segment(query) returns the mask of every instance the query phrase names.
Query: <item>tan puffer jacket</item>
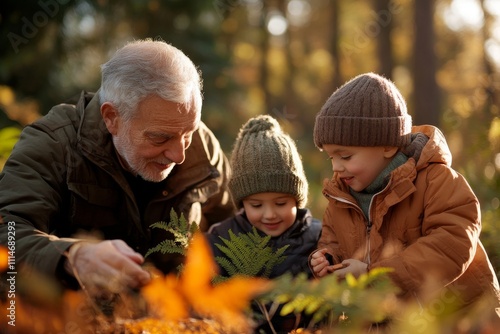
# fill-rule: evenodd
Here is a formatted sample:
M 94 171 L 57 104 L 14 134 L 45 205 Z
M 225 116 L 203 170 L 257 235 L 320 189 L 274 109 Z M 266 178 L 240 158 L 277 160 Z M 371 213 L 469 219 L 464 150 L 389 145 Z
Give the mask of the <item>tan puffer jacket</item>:
M 352 258 L 368 262 L 369 268 L 382 267 L 395 268 L 390 277 L 401 290 L 401 297 L 408 301 L 417 298 L 419 303 L 431 302 L 437 298 L 467 306 L 485 294 L 498 301 L 499 282 L 480 240 L 481 222 L 479 202 L 464 177 L 451 168 L 451 155 L 444 136 L 437 128 L 430 126 L 419 126 L 412 129 L 412 133 L 422 133 L 429 137 L 418 160 L 411 158 L 403 165 L 393 171 L 388 184 L 383 190 L 374 196 L 369 209 L 369 222 L 347 188 L 334 174 L 332 180 L 325 180 L 323 193 L 329 201 L 324 217 L 322 235 L 317 248 L 328 248 L 336 261 Z

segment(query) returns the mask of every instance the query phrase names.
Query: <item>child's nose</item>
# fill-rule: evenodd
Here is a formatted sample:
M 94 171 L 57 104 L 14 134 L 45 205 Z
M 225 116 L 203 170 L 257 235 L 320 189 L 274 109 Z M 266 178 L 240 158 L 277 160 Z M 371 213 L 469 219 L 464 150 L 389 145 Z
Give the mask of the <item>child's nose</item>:
M 264 214 L 264 218 L 269 219 L 274 218 L 275 214 L 274 210 L 271 208 L 269 207 L 265 209 Z
M 333 172 L 340 172 L 344 170 L 343 164 L 338 160 L 340 159 L 331 159 L 332 167 Z

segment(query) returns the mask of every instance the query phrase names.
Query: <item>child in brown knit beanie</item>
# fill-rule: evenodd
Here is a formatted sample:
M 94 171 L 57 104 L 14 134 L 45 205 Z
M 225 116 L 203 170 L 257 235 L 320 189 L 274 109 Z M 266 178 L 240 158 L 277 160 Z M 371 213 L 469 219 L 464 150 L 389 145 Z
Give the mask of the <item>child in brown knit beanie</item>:
M 321 230 L 321 222 L 313 218 L 309 210 L 305 207 L 307 202 L 308 186 L 301 159 L 294 142 L 280 127 L 279 123 L 269 115 L 262 115 L 251 119 L 243 125 L 234 144 L 231 159 L 232 174 L 228 186 L 235 204 L 240 210 L 236 216 L 212 226 L 207 235 L 215 257 L 230 259 L 219 247 L 225 246 L 221 238 L 230 239 L 229 230 L 236 235 L 251 233 L 254 226 L 261 236 L 272 236 L 268 244 L 276 251 L 285 246 L 284 260 L 272 268 L 270 274 L 264 275 L 265 267 L 257 276 L 274 278 L 290 272 L 293 276 L 304 272 L 312 277 L 308 263 L 308 256 L 316 248 Z M 281 317 L 277 311 L 272 319 L 274 329 L 279 332 L 288 332 L 294 329 L 297 324 L 294 315 Z M 231 276 L 224 266 L 220 266 L 219 274 L 225 277 Z M 265 323 L 258 329 L 266 332 L 270 332 Z
M 449 309 L 471 306 L 480 299 L 489 299 L 492 311 L 498 304 L 499 285 L 497 277 L 479 239 L 481 228 L 481 218 L 478 200 L 465 179 L 451 168 L 451 154 L 443 135 L 434 125 L 413 126 L 402 95 L 391 81 L 374 73 L 366 73 L 352 79 L 333 93 L 317 115 L 314 130 L 314 144 L 330 158 L 334 177 L 324 183 L 323 194 L 329 201 L 323 220 L 323 231 L 316 251 L 311 254 L 310 265 L 316 277 L 322 277 L 333 272 L 342 278 L 349 273 L 357 276 L 373 268 L 382 267 L 393 268 L 389 275 L 400 290 L 401 299 L 424 305 L 438 301 L 445 295 L 454 297 L 441 302 Z

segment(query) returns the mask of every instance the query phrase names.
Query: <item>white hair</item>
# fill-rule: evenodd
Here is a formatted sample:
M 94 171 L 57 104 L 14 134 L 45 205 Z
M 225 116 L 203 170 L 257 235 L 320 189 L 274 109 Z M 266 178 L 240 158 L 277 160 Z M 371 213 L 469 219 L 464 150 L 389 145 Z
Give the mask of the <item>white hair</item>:
M 152 95 L 157 95 L 165 100 L 185 105 L 188 110 L 193 109 L 201 113 L 202 95 L 202 81 L 200 72 L 189 58 L 179 49 L 163 41 L 146 39 L 131 42 L 117 51 L 110 60 L 101 66 L 102 78 L 100 93 L 100 103 L 109 102 L 115 106 L 122 117 L 126 119 L 132 118 L 138 104 L 146 97 Z

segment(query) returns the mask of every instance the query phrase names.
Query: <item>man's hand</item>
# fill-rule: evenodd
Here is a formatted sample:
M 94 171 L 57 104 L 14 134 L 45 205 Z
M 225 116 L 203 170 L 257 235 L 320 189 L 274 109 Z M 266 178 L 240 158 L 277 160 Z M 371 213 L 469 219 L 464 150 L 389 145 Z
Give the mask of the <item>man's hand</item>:
M 89 293 L 96 296 L 108 293 L 118 293 L 128 288 L 139 288 L 148 283 L 151 278 L 149 273 L 140 266 L 144 261 L 142 255 L 131 249 L 126 243 L 121 240 L 109 240 L 96 243 L 84 242 L 77 243 L 70 247 L 65 267 L 70 274 L 76 277 Z

